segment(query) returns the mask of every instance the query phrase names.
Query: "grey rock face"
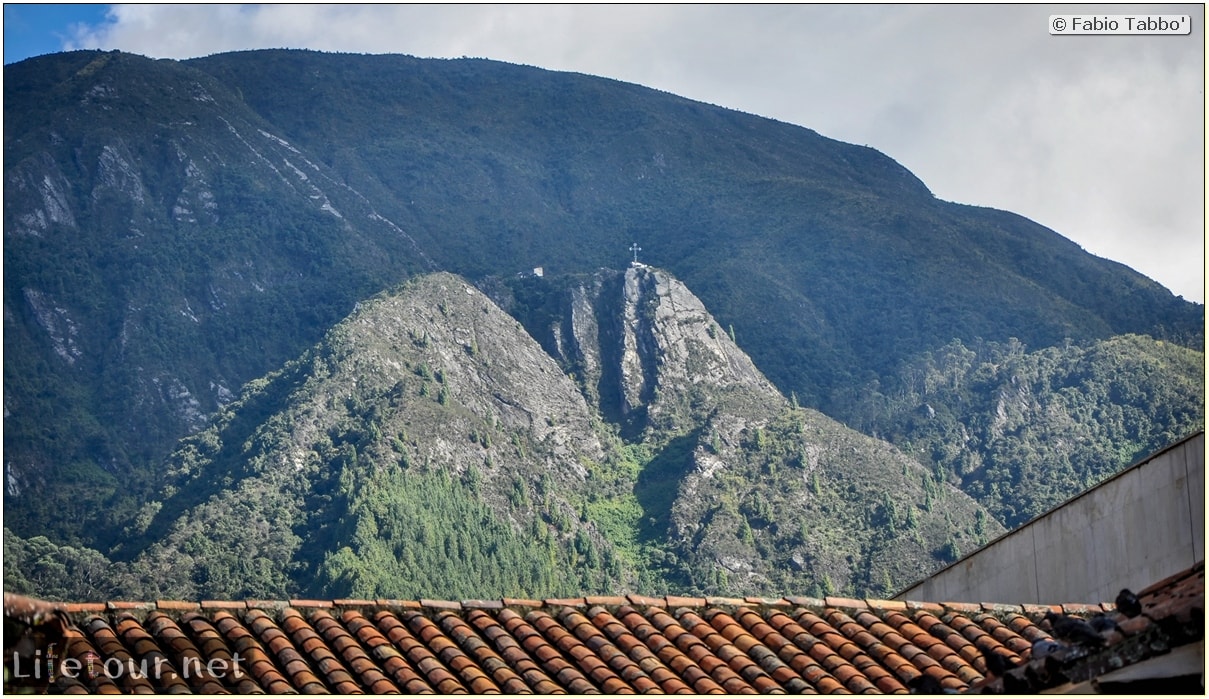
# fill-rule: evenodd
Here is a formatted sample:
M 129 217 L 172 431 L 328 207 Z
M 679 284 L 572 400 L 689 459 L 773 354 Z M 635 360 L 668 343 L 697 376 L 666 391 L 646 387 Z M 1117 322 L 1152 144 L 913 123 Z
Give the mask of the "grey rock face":
M 633 437 L 646 431 L 677 432 L 690 428 L 720 406 L 761 411 L 780 407 L 787 401 L 721 327 L 697 297 L 683 283 L 664 270 L 636 264 L 623 272 L 602 271 L 572 287 L 562 301 L 563 316 L 548 328 L 529 328 L 536 332 L 548 332 L 546 346 L 566 369 L 576 375 L 586 399 L 606 417 L 627 427 Z

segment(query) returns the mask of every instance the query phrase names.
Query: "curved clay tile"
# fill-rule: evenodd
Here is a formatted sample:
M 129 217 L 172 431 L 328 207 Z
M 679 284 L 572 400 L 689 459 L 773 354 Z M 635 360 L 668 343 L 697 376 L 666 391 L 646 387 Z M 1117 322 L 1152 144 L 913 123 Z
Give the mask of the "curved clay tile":
M 618 609 L 618 618 L 635 637 L 642 641 L 661 663 L 671 671 L 697 694 L 724 694 L 725 690 L 713 680 L 705 670 L 685 654 L 644 616 L 631 607 L 623 606 Z M 649 611 L 659 607 L 648 607 Z
M 942 621 L 932 611 L 918 610 L 915 616 L 916 623 L 931 635 L 941 640 L 961 656 L 963 660 L 972 665 L 978 663 L 982 656 L 976 645 L 958 631 Z
M 865 625 L 869 633 L 879 639 L 880 643 L 911 663 L 915 669 L 940 681 L 948 679 L 957 680 L 963 690 L 966 685 L 953 671 L 945 667 L 921 648 L 908 640 L 900 633 L 871 613 L 858 613 L 857 618 L 861 620 L 861 625 Z M 836 612 L 837 618 L 847 623 L 848 617 Z M 960 669 L 962 665 L 954 665 Z
M 303 693 L 327 693 L 328 689 L 324 682 L 311 669 L 301 654 L 293 645 L 288 635 L 261 609 L 250 609 L 245 613 L 244 621 L 248 628 L 255 633 L 259 640 L 272 654 L 273 659 L 294 688 Z
M 756 693 L 755 689 L 742 680 L 726 663 L 713 654 L 707 644 L 685 628 L 664 610 L 656 607 L 650 607 L 647 611 L 647 618 L 657 629 L 695 664 L 703 670 L 727 693 Z
M 368 689 L 374 693 L 391 692 L 400 692 L 398 686 L 393 683 L 371 658 L 366 650 L 350 632 L 324 608 L 311 610 L 309 621 L 315 630 L 342 661 L 345 667 L 359 687 Z M 370 689 L 375 686 L 379 689 Z
M 618 619 L 600 605 L 588 610 L 594 626 L 656 683 L 662 693 L 673 694 L 694 694 L 693 689 L 659 659 L 646 644 L 636 636 Z
M 287 608 L 281 612 L 280 628 L 287 633 L 296 650 L 305 655 L 302 659 L 328 687 L 337 693 L 348 693 L 350 686 L 356 688 L 360 694 L 360 686 L 354 679 L 354 675 L 329 646 L 325 639 L 312 627 L 297 609 Z
M 188 685 L 173 666 L 167 655 L 163 652 L 148 631 L 144 629 L 133 615 L 123 614 L 117 619 L 114 630 L 127 648 L 132 649 L 141 672 L 149 676 L 149 680 L 159 693 L 177 693 L 188 692 Z
M 437 693 L 466 693 L 467 691 L 441 663 L 426 646 L 409 631 L 402 619 L 418 612 L 403 612 L 397 618 L 392 612 L 380 611 L 372 617 L 377 627 L 391 642 L 420 677 Z
M 218 663 L 216 667 L 226 668 L 224 681 L 236 694 L 259 694 L 265 691 L 246 670 L 246 663 L 236 661 L 230 649 L 220 633 L 208 618 L 197 612 L 191 612 L 183 615 L 180 620 L 183 628 L 187 629 L 201 655 L 210 661 Z
M 67 604 L 65 609 L 64 657 L 107 662 L 104 678 L 58 677 L 47 689 L 64 693 L 154 692 L 391 693 L 601 693 L 906 693 L 905 685 L 924 678 L 946 691 L 999 691 L 1006 687 L 1044 689 L 1024 672 L 983 677 L 991 654 L 1016 664 L 1030 655 L 1032 641 L 1050 637 L 1030 618 L 1041 606 L 900 603 L 830 599 L 825 601 L 658 597 L 640 611 L 631 606 L 638 597 L 589 597 L 544 601 L 314 601 L 228 603 L 159 601 Z M 1162 630 L 1181 642 L 1202 638 L 1203 579 L 1192 580 L 1188 594 L 1177 588 L 1178 579 L 1165 594 L 1144 596 L 1151 610 L 1167 609 L 1173 618 Z M 201 659 L 239 662 L 227 676 L 196 671 Z M 140 669 L 149 663 L 159 667 L 153 678 Z
M 573 665 L 562 656 L 538 631 L 516 612 L 511 609 L 506 608 L 499 611 L 497 618 L 512 637 L 519 641 L 522 648 L 531 653 L 540 649 L 545 654 L 552 650 L 541 663 L 540 667 L 547 676 L 558 681 L 553 683 L 568 692 L 576 694 L 590 694 L 599 693 L 599 689 Z
M 566 607 L 557 615 L 564 627 L 568 629 L 598 657 L 602 659 L 619 677 L 639 693 L 647 693 L 653 691 L 662 691 L 660 686 L 627 654 L 610 641 L 587 616 L 572 608 Z M 606 614 L 602 608 L 594 608 L 596 617 L 600 618 L 601 623 L 606 623 Z
M 102 658 L 82 632 L 76 631 L 65 637 L 64 659 L 73 658 L 76 665 L 69 670 L 60 665 L 61 676 L 57 678 L 56 690 L 65 694 L 77 693 L 86 694 L 120 694 L 121 690 L 105 673 L 100 663 Z M 9 693 L 18 693 L 24 690 L 13 687 L 6 687 Z M 218 693 L 229 693 L 220 689 Z
M 536 661 L 526 653 L 521 646 L 494 617 L 484 611 L 476 609 L 466 613 L 466 621 L 471 624 L 484 639 L 488 641 L 510 669 L 520 676 L 527 686 L 535 693 L 566 692 L 547 676 Z
M 148 694 L 154 690 L 145 678 L 133 678 L 130 670 L 136 667 L 133 663 L 133 659 L 121 644 L 113 630 L 104 619 L 98 616 L 93 616 L 84 620 L 81 625 L 83 633 L 78 642 L 79 650 L 72 650 L 71 655 L 84 662 L 86 667 L 90 667 L 92 674 L 98 675 L 94 680 L 97 693 L 135 693 L 141 690 L 135 688 L 141 685 Z M 102 666 L 98 672 L 97 663 L 109 663 Z M 111 658 L 117 662 L 110 662 Z
M 510 694 L 529 694 L 531 690 L 519 674 L 497 653 L 490 646 L 484 639 L 480 637 L 468 623 L 451 610 L 437 613 L 437 622 L 446 633 L 461 649 L 469 657 L 491 678 L 500 691 Z M 472 691 L 479 693 L 473 686 Z
M 456 674 L 462 684 L 474 693 L 500 693 L 500 689 L 484 670 L 477 665 L 474 660 L 467 656 L 455 641 L 446 635 L 436 623 L 421 614 L 413 612 L 409 614 L 407 622 L 409 627 L 449 669 Z
M 793 633 L 797 625 L 782 612 L 773 612 L 768 622 L 750 609 L 743 608 L 736 612 L 736 619 L 776 655 L 781 664 L 780 668 L 769 666 L 769 660 L 763 660 L 761 666 L 789 691 L 795 693 L 818 693 L 813 682 L 828 674 L 811 656 L 778 631 L 769 622 L 776 618 L 781 627 Z M 783 679 L 777 675 L 782 672 L 782 668 L 791 671 L 796 681 Z M 835 657 L 846 664 L 837 654 Z
M 205 694 L 228 693 L 223 680 L 211 673 L 208 660 L 174 620 L 163 612 L 151 612 L 143 622 L 144 628 L 155 638 L 160 647 L 164 649 L 174 667 L 181 668 L 180 675 L 194 692 Z M 224 666 L 223 675 L 227 674 Z
M 880 688 L 887 685 L 896 691 L 895 685 L 905 688 L 905 683 L 918 675 L 918 671 L 907 661 L 884 644 L 877 643 L 868 648 L 862 648 L 844 635 L 835 630 L 826 622 L 807 610 L 800 609 L 796 612 L 798 621 L 810 632 L 825 639 L 825 643 L 820 643 L 810 650 L 814 653 L 818 653 L 823 666 L 833 673 L 832 666 L 836 659 L 829 657 L 823 657 L 823 647 L 830 648 L 835 654 L 855 667 L 863 673 Z
M 525 621 L 529 623 L 541 633 L 543 637 L 573 660 L 582 672 L 593 681 L 596 686 L 606 693 L 636 693 L 636 690 L 623 680 L 599 657 L 548 613 L 540 610 L 534 610 L 525 615 Z M 613 690 L 605 687 L 606 681 Z
M 407 661 L 403 655 L 377 627 L 358 610 L 346 610 L 341 615 L 341 621 L 347 629 L 370 654 L 393 685 L 403 692 L 411 694 L 430 694 L 436 692 L 420 674 Z
M 790 693 L 813 693 L 814 689 L 796 670 L 780 658 L 780 650 L 790 644 L 774 632 L 770 632 L 769 637 L 762 638 L 749 649 L 745 650 L 761 669 L 780 686 Z M 746 635 L 746 637 L 755 640 L 755 636 Z M 772 643 L 776 643 L 779 638 L 779 642 L 774 648 Z
M 817 663 L 814 667 L 817 671 L 801 665 L 802 660 L 795 658 L 792 665 L 808 681 L 818 689 L 820 679 L 824 676 L 837 677 L 841 667 L 852 667 L 876 685 L 883 692 L 895 691 L 903 686 L 894 676 L 853 644 L 845 640 L 844 645 L 853 652 L 846 658 L 825 642 L 811 634 L 789 614 L 776 612 L 768 616 L 768 623 L 782 635 L 805 653 L 805 658 Z M 846 684 L 847 689 L 855 693 L 865 692 L 868 688 L 858 682 L 855 686 Z M 805 610 L 799 610 L 802 614 L 806 614 Z
M 1015 661 L 1020 661 L 1031 649 L 1032 643 L 1026 639 L 1013 628 L 999 619 L 989 614 L 979 617 L 978 622 L 993 638 L 1001 643 L 1009 651 L 1016 656 Z
M 962 615 L 950 613 L 945 616 L 945 620 L 948 625 L 956 630 L 976 647 L 981 656 L 987 653 L 995 653 L 1006 657 L 1019 659 L 1018 655 L 974 621 Z M 986 661 L 984 656 L 973 662 L 982 674 L 986 675 Z M 996 620 L 992 620 L 992 629 L 1012 632 Z
M 1048 636 L 1048 634 L 1038 627 L 1027 617 L 1018 613 L 1013 613 L 1005 616 L 1004 621 L 1006 625 L 1023 638 L 1031 643 Z
M 855 663 L 856 658 L 865 654 L 861 647 L 839 632 L 830 624 L 809 610 L 799 608 L 794 611 L 796 621 L 806 632 L 819 641 L 827 648 L 850 662 Z M 822 649 L 811 648 L 808 652 L 817 658 L 828 654 Z
M 219 611 L 214 614 L 213 621 L 214 627 L 223 635 L 234 654 L 238 654 L 242 661 L 240 666 L 243 671 L 250 676 L 268 693 L 279 693 L 285 688 L 293 689 L 288 680 L 278 669 L 263 646 L 250 630 L 228 612 Z
M 767 677 L 773 681 L 776 687 L 797 694 L 810 686 L 806 682 L 781 661 L 776 652 L 751 633 L 731 615 L 716 609 L 710 609 L 705 612 L 709 624 L 720 633 L 725 640 L 737 649 L 745 663 L 738 658 L 731 662 L 731 666 L 759 691 L 764 694 L 767 690 L 760 688 L 766 683 L 760 679 L 761 675 Z M 755 615 L 748 608 L 740 608 L 735 615 L 745 612 Z M 754 669 L 739 669 L 746 664 L 754 665 Z

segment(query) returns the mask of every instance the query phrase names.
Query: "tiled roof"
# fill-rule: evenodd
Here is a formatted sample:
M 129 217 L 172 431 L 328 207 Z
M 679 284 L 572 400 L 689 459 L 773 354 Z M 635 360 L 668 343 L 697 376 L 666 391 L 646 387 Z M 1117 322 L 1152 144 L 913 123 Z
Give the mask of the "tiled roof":
M 902 693 L 929 676 L 941 690 L 963 691 L 988 685 L 985 653 L 998 654 L 1014 665 L 1027 662 L 1034 640 L 1050 638 L 1039 620 L 1054 607 L 923 603 L 835 598 L 781 598 L 594 597 L 540 600 L 511 599 L 467 601 L 345 600 L 47 603 L 6 594 L 5 662 L 11 681 L 72 693 L 539 693 L 606 694 Z M 1141 600 L 1152 617 L 1186 612 L 1193 604 L 1175 604 L 1168 587 L 1203 604 L 1203 564 L 1198 575 L 1151 589 Z M 57 675 L 46 678 L 47 638 L 64 634 L 56 652 Z M 7 631 L 14 622 L 41 636 L 36 650 Z M 1110 605 L 1065 610 L 1084 613 L 1112 610 Z
M 1137 594 L 1142 604 L 1142 614 L 1133 618 L 1115 615 L 1120 632 L 1108 635 L 1108 645 L 1102 649 L 1085 650 L 1079 649 L 1058 661 L 1054 658 L 1031 659 L 1027 664 L 974 684 L 969 691 L 973 693 L 1032 693 L 1044 690 L 1050 693 L 1139 693 L 1155 694 L 1204 692 L 1204 561 L 1191 568 L 1154 583 Z M 1141 671 L 1141 666 L 1150 661 L 1167 661 L 1166 666 L 1154 671 Z M 1185 684 L 1172 684 L 1182 675 L 1190 675 Z M 1194 651 L 1178 658 L 1178 651 L 1186 648 Z

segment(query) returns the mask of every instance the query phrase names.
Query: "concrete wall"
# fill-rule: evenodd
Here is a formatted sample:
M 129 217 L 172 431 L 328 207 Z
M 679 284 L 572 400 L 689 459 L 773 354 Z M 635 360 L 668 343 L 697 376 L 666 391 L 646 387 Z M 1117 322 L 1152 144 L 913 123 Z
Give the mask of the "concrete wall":
M 940 602 L 980 602 L 1045 604 L 1112 601 L 1123 587 L 1138 590 L 1204 560 L 1205 502 L 1204 479 L 1205 435 L 1202 431 L 1149 457 L 1108 480 L 996 540 L 898 594 L 895 599 Z

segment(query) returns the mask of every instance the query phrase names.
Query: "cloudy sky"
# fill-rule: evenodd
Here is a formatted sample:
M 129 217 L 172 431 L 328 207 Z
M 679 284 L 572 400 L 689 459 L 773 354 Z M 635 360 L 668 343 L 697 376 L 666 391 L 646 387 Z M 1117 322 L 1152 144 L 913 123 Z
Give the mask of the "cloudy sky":
M 426 57 L 473 56 L 609 77 L 665 90 L 686 97 L 805 126 L 836 139 L 876 147 L 914 172 L 942 199 L 1015 211 L 1050 227 L 1092 253 L 1124 263 L 1188 299 L 1205 301 L 1205 42 L 1203 5 L 428 5 L 5 5 L 5 63 L 36 54 L 76 48 L 118 49 L 155 57 L 186 58 L 239 49 L 282 47 L 365 53 L 401 53 Z M 1049 14 L 1123 14 L 1131 12 L 1192 15 L 1191 36 L 1050 36 Z

